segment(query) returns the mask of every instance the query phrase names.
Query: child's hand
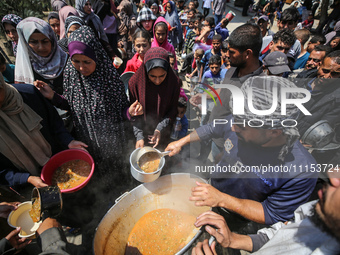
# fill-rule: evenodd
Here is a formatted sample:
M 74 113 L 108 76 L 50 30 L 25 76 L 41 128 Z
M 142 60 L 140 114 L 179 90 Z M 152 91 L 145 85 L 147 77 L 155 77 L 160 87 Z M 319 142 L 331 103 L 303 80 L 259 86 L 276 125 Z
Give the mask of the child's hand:
M 137 99 L 129 108 L 129 112 L 130 116 L 135 116 L 142 115 L 143 113 L 143 108 L 142 106 L 138 101 Z
M 182 128 L 182 126 L 180 122 L 179 124 L 176 128 L 176 131 L 180 131 Z
M 192 74 L 186 74 L 187 77 L 190 78 L 192 77 Z
M 157 146 L 159 143 L 161 136 L 161 134 L 159 130 L 155 130 L 153 136 L 149 139 L 149 141 L 150 139 L 149 144 L 154 144 L 153 148 L 157 147 Z

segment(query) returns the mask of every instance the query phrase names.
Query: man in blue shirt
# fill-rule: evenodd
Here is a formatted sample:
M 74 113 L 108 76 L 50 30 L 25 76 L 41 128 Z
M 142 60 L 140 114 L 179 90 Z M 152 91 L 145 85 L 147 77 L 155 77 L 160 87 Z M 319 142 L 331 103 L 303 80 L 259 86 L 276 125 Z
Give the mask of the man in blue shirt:
M 287 105 L 286 114 L 281 115 L 281 89 L 296 89 L 296 85 L 284 78 L 272 76 L 262 76 L 260 77 L 252 77 L 243 83 L 241 89 L 245 97 L 244 103 L 248 101 L 249 91 L 252 91 L 252 106 L 257 110 L 268 110 L 273 104 L 273 98 L 277 98 L 278 102 L 276 109 L 270 114 L 265 115 L 253 114 L 247 103 L 245 107 L 245 114 L 225 117 L 225 119 L 215 120 L 211 123 L 201 127 L 189 135 L 178 141 L 169 144 L 165 150 L 171 150 L 170 156 L 174 155 L 180 151 L 182 146 L 195 141 L 205 140 L 215 137 L 225 137 L 223 156 L 218 165 L 210 167 L 211 185 L 199 183 L 193 190 L 191 199 L 198 206 L 221 207 L 238 214 L 249 220 L 263 224 L 272 224 L 279 221 L 285 221 L 293 217 L 294 211 L 298 206 L 308 201 L 309 197 L 315 186 L 317 176 L 315 160 L 301 144 L 298 139 L 300 135 L 294 125 L 298 109 L 294 104 Z M 302 94 L 296 93 L 288 93 L 290 101 L 299 98 Z M 277 93 L 276 97 L 272 93 Z

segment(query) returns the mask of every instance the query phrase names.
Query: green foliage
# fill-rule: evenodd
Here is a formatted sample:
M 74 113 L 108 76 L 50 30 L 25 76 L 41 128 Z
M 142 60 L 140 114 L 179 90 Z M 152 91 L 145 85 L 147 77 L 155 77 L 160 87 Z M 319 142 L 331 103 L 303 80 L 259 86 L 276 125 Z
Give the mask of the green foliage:
M 49 11 L 51 8 L 50 0 L 1 0 L 0 3 L 0 18 L 1 18 L 5 15 L 11 13 L 16 14 L 23 18 L 29 17 L 32 16 L 40 18 L 44 18 L 44 13 L 42 12 Z

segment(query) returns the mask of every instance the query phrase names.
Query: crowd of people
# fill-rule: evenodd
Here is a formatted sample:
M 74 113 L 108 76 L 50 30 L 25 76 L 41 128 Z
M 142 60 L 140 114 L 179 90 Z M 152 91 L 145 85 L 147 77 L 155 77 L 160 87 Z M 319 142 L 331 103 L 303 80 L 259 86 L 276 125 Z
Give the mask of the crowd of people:
M 334 25 L 334 30 L 325 35 L 313 32 L 314 17 L 312 12 L 300 12 L 302 4 L 297 0 L 285 9 L 283 0 L 258 1 L 255 17 L 231 31 L 227 28 L 230 20 L 225 0 L 202 0 L 202 14 L 199 10 L 199 1 L 171 0 L 120 1 L 104 0 L 76 0 L 74 7 L 62 0 L 51 0 L 52 10 L 45 19 L 33 17 L 22 18 L 11 12 L 2 18 L 2 27 L 11 42 L 16 64 L 9 63 L 7 56 L 0 56 L 0 185 L 22 190 L 48 186 L 40 177 L 41 169 L 54 154 L 66 149 L 79 149 L 88 151 L 96 162 L 95 172 L 86 194 L 90 196 L 96 190 L 106 195 L 99 200 L 103 203 L 91 209 L 97 211 L 111 205 L 115 198 L 107 195 L 113 191 L 119 193 L 135 185 L 130 175 L 127 157 L 134 149 L 150 146 L 170 152 L 171 157 L 185 152 L 190 144 L 200 144 L 199 163 L 218 169 L 234 169 L 229 172 L 211 171 L 209 184 L 197 183 L 189 200 L 200 206 L 212 207 L 214 211 L 204 213 L 197 218 L 196 227 L 206 226 L 206 231 L 216 238 L 212 245 L 203 239 L 192 250 L 192 254 L 238 254 L 236 249 L 258 254 L 339 254 L 340 248 L 339 200 L 340 184 L 339 168 L 340 146 L 340 90 L 338 80 L 340 76 L 340 20 Z M 47 218 L 38 229 L 41 254 L 75 254 L 69 249 L 60 224 L 56 219 Z M 31 242 L 17 236 L 21 229 L 16 229 L 0 241 L 0 252 L 22 250 Z M 66 198 L 65 209 L 79 216 L 89 205 L 70 196 Z M 197 109 L 200 120 L 199 127 L 188 133 L 190 126 L 186 113 L 188 107 Z M 2 202 L 0 206 L 0 217 L 6 217 L 19 204 Z M 71 125 L 67 129 L 56 109 L 69 112 Z M 175 159 L 168 165 L 178 172 L 184 171 Z M 250 1 L 245 1 L 242 15 L 246 17 Z M 244 108 L 235 92 L 243 93 Z M 183 90 L 183 83 L 191 82 L 190 90 Z M 277 20 L 277 33 L 270 30 Z M 327 125 L 331 132 L 323 132 L 322 125 Z M 58 218 L 61 222 L 72 225 L 72 221 Z M 79 219 L 77 227 L 86 224 Z M 330 170 L 330 176 L 320 175 Z M 267 171 L 269 167 L 281 171 Z

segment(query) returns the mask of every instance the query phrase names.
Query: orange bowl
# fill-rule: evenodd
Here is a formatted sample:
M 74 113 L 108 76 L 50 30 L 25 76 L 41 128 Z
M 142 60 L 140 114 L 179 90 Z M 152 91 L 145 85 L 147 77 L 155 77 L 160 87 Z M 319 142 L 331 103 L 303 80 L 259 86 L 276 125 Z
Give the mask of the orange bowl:
M 69 149 L 60 152 L 51 157 L 50 159 L 44 166 L 41 173 L 41 178 L 46 184 L 51 185 L 52 185 L 52 177 L 55 170 L 63 164 L 69 161 L 74 160 L 83 160 L 88 163 L 89 163 L 91 167 L 91 171 L 89 175 L 85 181 L 79 185 L 73 188 L 69 189 L 65 189 L 61 190 L 61 193 L 72 193 L 81 189 L 85 186 L 87 185 L 93 174 L 95 165 L 92 156 L 87 152 L 83 150 L 77 149 Z

